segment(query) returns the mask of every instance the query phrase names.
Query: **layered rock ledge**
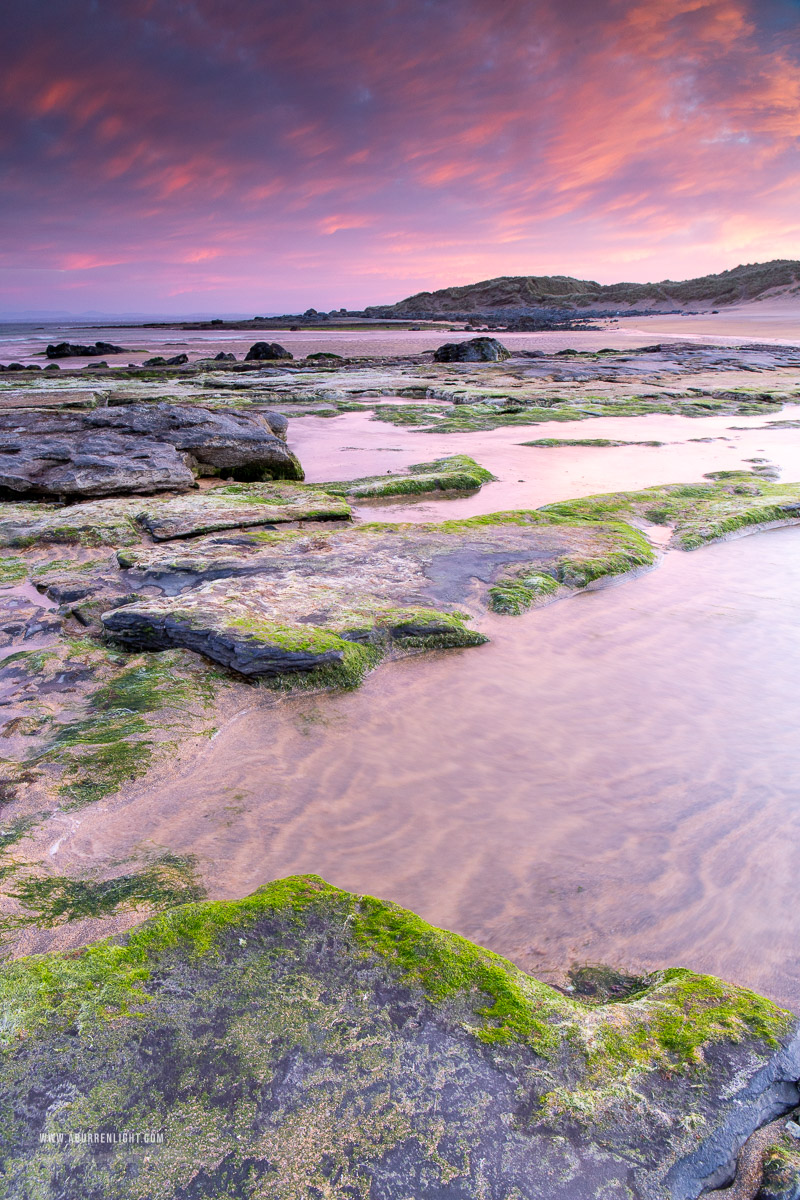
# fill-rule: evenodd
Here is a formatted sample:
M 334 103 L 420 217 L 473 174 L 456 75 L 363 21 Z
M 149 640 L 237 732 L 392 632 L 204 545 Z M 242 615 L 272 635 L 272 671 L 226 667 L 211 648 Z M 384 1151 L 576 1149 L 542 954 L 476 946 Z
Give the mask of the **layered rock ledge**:
M 90 410 L 52 411 L 25 410 L 0 413 L 0 496 L 18 498 L 39 497 L 86 498 L 118 494 L 189 490 L 194 484 L 196 474 L 221 474 L 235 479 L 304 478 L 301 466 L 285 444 L 286 419 L 276 414 L 273 424 L 267 414 L 244 414 L 231 410 L 212 410 L 193 405 L 159 404 L 129 404 Z

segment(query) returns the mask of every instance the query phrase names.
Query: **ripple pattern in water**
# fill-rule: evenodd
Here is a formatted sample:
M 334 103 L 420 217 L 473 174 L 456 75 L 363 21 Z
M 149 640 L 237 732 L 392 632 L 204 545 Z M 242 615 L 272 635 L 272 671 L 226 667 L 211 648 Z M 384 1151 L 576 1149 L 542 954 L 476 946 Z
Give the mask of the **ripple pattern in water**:
M 339 886 L 389 897 L 502 953 L 544 978 L 556 978 L 572 960 L 604 960 L 638 969 L 680 964 L 706 970 L 758 989 L 787 1004 L 800 1005 L 795 892 L 800 828 L 800 532 L 785 529 L 666 558 L 663 568 L 645 577 L 517 618 L 486 617 L 481 623 L 494 640 L 482 648 L 409 659 L 382 666 L 359 692 L 280 701 L 255 692 L 253 707 L 223 728 L 202 758 L 168 781 L 80 820 L 59 847 L 58 863 L 98 861 L 147 841 L 200 855 L 212 896 L 238 896 L 281 874 L 314 870 Z

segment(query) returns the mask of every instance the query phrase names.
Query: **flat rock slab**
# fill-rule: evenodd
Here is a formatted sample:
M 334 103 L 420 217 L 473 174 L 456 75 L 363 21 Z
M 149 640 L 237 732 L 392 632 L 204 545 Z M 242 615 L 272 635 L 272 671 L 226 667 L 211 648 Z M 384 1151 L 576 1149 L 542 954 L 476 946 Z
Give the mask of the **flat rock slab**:
M 51 412 L 20 411 L 0 413 L 0 491 L 7 496 L 79 497 L 189 490 L 197 470 L 243 478 L 302 478 L 302 467 L 263 415 L 157 403 L 96 409 L 89 411 Z
M 271 482 L 262 484 L 234 484 L 193 491 L 184 495 L 144 500 L 131 497 L 116 497 L 67 505 L 24 502 L 0 502 L 0 547 L 23 548 L 38 544 L 54 544 L 122 547 L 141 542 L 144 532 L 159 540 L 187 537 L 221 530 L 304 521 L 349 519 L 351 510 L 347 500 L 300 483 Z
M 268 484 L 236 484 L 167 500 L 153 500 L 138 510 L 137 522 L 157 540 L 168 540 L 240 527 L 250 527 L 308 520 L 348 519 L 351 514 L 349 503 L 322 490 L 301 484 L 272 483 Z
M 0 503 L 0 547 L 24 549 L 42 544 L 54 544 L 116 547 L 129 545 L 141 541 L 142 533 L 134 519 L 143 502 L 134 498 L 114 498 L 62 506 L 50 503 L 22 501 Z
M 0 412 L 10 409 L 51 407 L 68 408 L 96 408 L 98 403 L 98 396 L 96 392 L 65 387 L 51 390 L 35 389 L 1 391 L 0 396 Z
M 218 1198 L 288 1200 L 316 1196 L 514 1200 L 695 1200 L 707 1182 L 730 1171 L 739 1147 L 754 1129 L 797 1103 L 800 1062 L 796 1019 L 749 992 L 688 971 L 665 971 L 641 980 L 639 991 L 624 1001 L 590 1006 L 544 985 L 512 964 L 387 902 L 339 891 L 313 875 L 276 881 L 244 900 L 180 907 L 120 938 L 71 952 L 24 959 L 0 966 L 2 1048 L 0 1152 L 6 1195 L 44 1200 Z M 118 1136 L 95 1148 L 85 1139 L 109 1130 Z M 154 1137 L 137 1143 L 119 1136 L 147 1130 Z
M 630 569 L 636 561 L 618 557 L 620 533 L 599 523 L 549 522 L 533 512 L 433 526 L 409 525 L 364 526 L 309 534 L 299 531 L 199 538 L 176 545 L 128 549 L 118 555 L 134 590 L 155 584 L 167 593 L 164 598 L 138 601 L 102 616 L 107 634 L 131 649 L 162 649 L 172 646 L 193 649 L 244 674 L 276 674 L 291 669 L 307 670 L 344 657 L 343 641 L 368 645 L 388 640 L 433 639 L 428 644 L 469 645 L 485 639 L 466 630 L 454 607 L 472 594 L 476 579 L 488 585 L 507 571 L 534 570 L 567 577 L 565 563 L 594 562 L 612 553 L 611 571 Z M 298 656 L 290 668 L 282 652 L 288 648 L 295 654 L 339 655 L 309 662 Z M 646 561 L 653 561 L 647 545 L 642 541 Z

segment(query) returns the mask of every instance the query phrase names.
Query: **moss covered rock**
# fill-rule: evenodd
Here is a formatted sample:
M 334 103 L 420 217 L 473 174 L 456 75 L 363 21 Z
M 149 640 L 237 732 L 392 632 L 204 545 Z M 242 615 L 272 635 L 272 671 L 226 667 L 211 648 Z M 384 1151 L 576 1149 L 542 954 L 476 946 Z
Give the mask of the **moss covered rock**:
M 137 522 L 158 541 L 186 537 L 218 530 L 310 520 L 350 519 L 350 507 L 344 499 L 331 496 L 325 488 L 309 486 L 299 483 L 270 482 L 258 484 L 230 484 L 190 495 L 151 501 L 140 507 L 136 515 Z
M 81 952 L 24 959 L 0 968 L 2 1195 L 43 1200 L 144 1200 L 347 1197 L 549 1200 L 661 1200 L 694 1197 L 757 1124 L 789 1106 L 799 1068 L 795 1019 L 754 994 L 687 971 L 658 972 L 625 1001 L 588 1007 L 519 971 L 512 964 L 387 902 L 346 893 L 308 875 L 277 881 L 242 901 L 184 905 L 120 938 L 91 945 Z
M 404 473 L 389 473 L 379 476 L 367 477 L 341 483 L 326 483 L 319 485 L 325 491 L 358 499 L 365 499 L 396 495 L 421 494 L 438 491 L 474 491 L 493 478 L 492 474 L 467 455 L 452 455 L 432 462 L 412 465 Z
M 192 648 L 246 675 L 276 676 L 295 671 L 308 672 L 357 659 L 367 667 L 366 647 L 377 649 L 388 644 L 428 648 L 474 645 L 486 639 L 465 629 L 463 616 L 453 609 L 471 593 L 475 577 L 492 582 L 513 566 L 523 564 L 527 600 L 557 589 L 556 581 L 579 588 L 596 579 L 652 564 L 655 554 L 644 537 L 627 525 L 545 518 L 536 512 L 515 512 L 437 524 L 373 524 L 309 535 L 299 531 L 237 535 L 234 543 L 224 537 L 199 538 L 185 544 L 125 551 L 119 556 L 135 589 L 156 583 L 172 595 L 133 602 L 102 615 L 105 629 L 117 642 L 139 649 Z M 414 629 L 403 637 L 397 629 Z

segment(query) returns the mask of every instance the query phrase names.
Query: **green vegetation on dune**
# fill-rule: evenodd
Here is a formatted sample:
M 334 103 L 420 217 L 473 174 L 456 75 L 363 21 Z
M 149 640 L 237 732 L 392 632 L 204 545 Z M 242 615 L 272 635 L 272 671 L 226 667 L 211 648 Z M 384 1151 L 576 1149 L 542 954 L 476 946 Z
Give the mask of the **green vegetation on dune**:
M 800 280 L 800 262 L 793 260 L 774 260 L 769 262 L 741 265 L 731 270 L 683 281 L 666 280 L 652 283 L 622 283 L 606 284 L 564 276 L 507 276 L 415 294 L 393 305 L 373 306 L 365 311 L 368 315 L 387 318 L 459 315 L 465 313 L 488 314 L 494 311 L 535 311 L 542 308 L 597 308 L 603 310 L 627 304 L 636 307 L 651 304 L 712 304 L 716 307 L 758 297 L 768 290 L 795 288 Z

